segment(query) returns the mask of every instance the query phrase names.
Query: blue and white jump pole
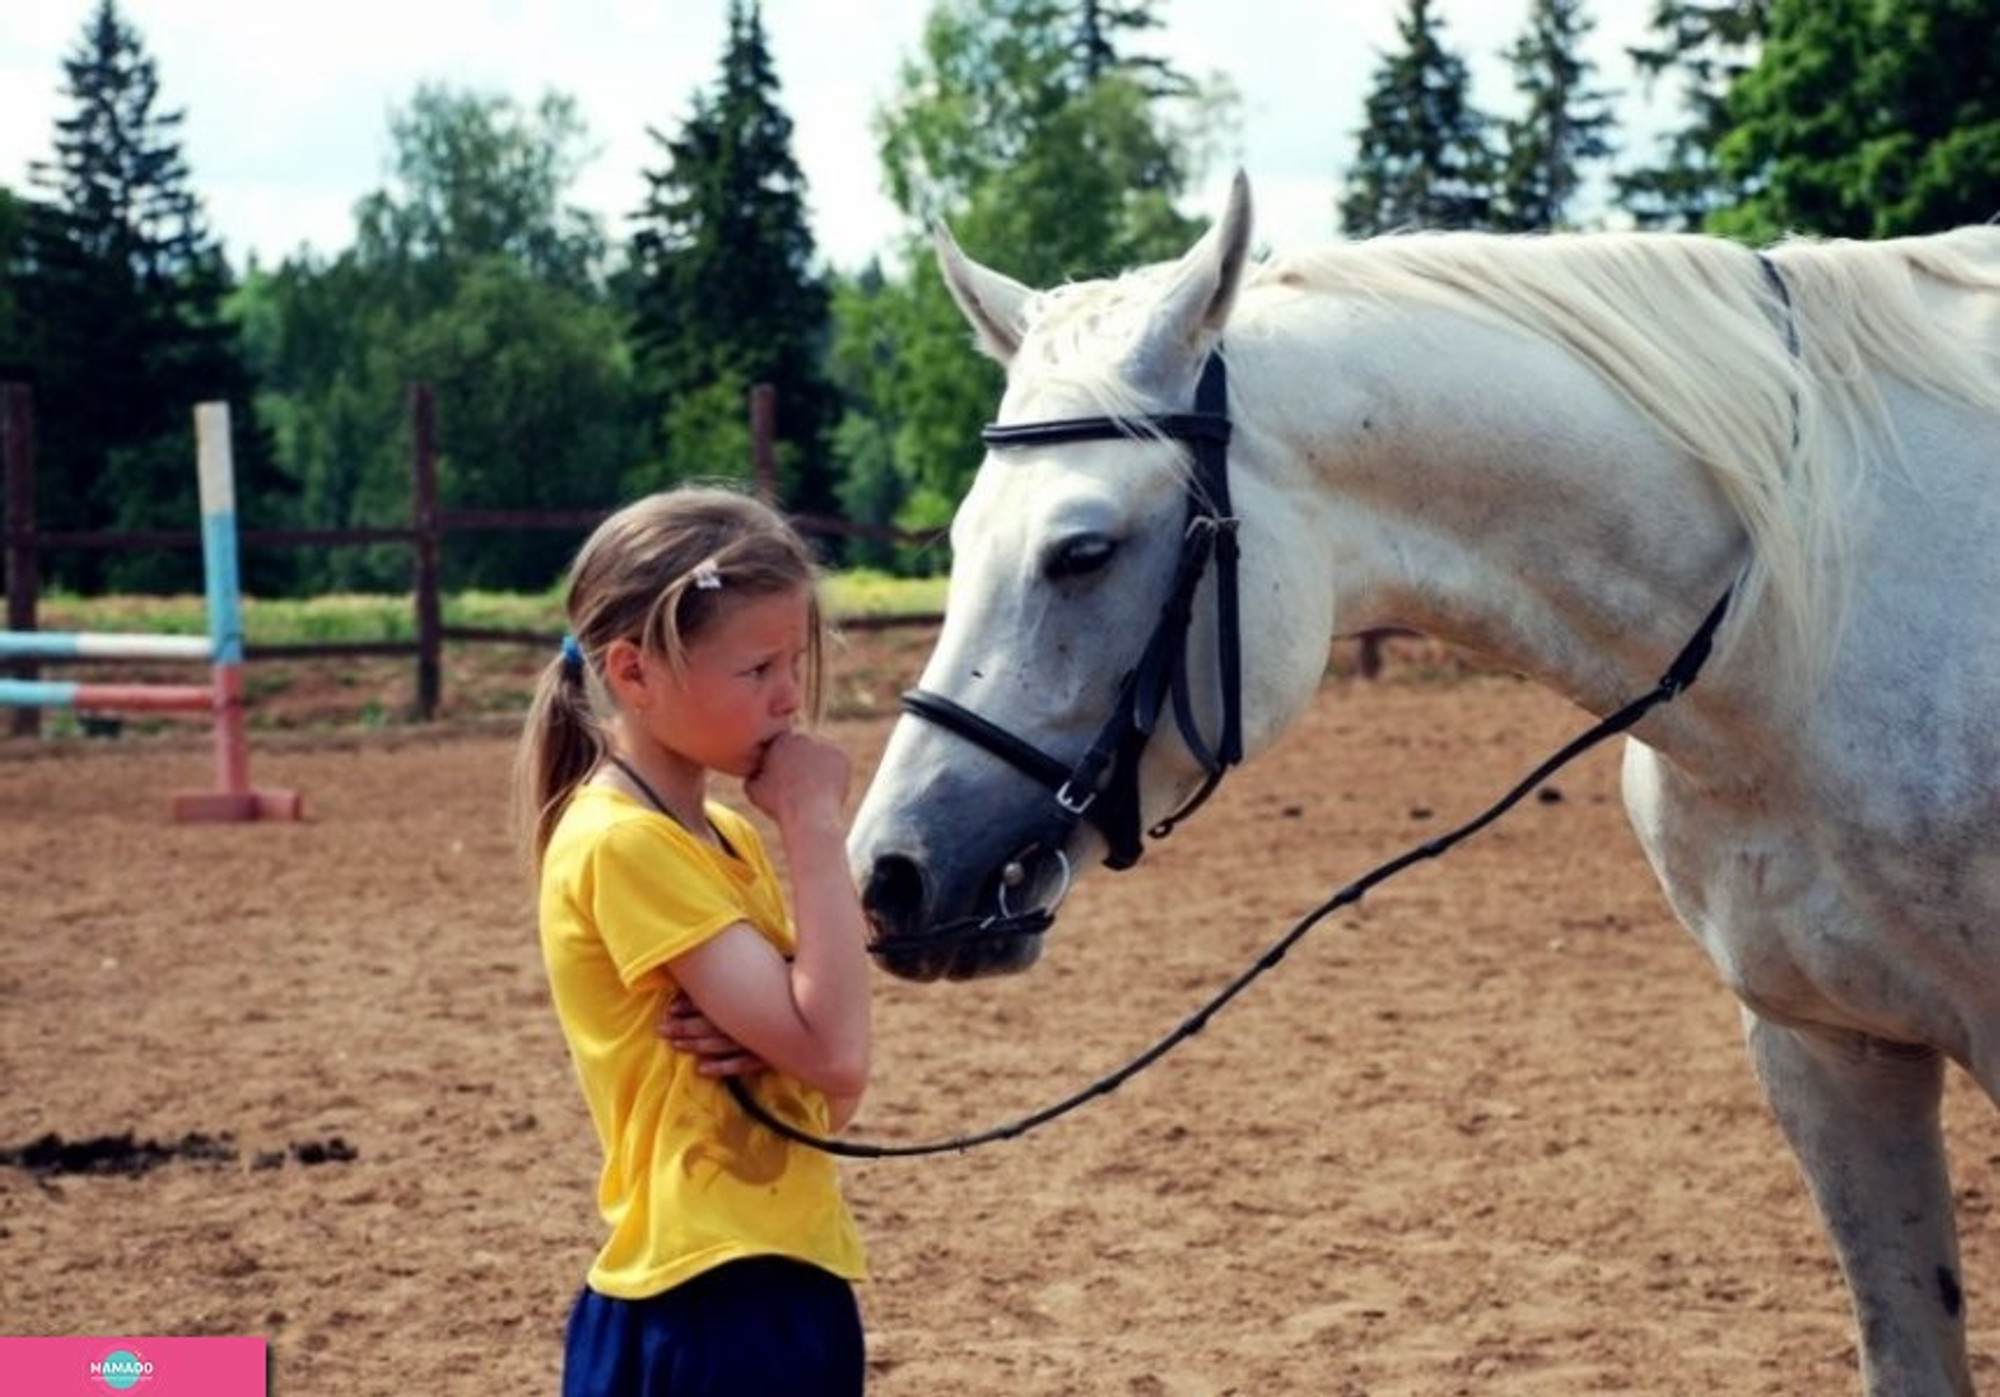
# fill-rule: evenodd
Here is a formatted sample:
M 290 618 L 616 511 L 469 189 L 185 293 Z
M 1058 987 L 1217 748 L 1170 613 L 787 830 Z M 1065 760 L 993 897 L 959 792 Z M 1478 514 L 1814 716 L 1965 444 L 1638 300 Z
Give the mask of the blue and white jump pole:
M 119 684 L 0 679 L 0 707 L 64 707 L 95 711 L 207 711 L 214 714 L 217 790 L 175 795 L 171 806 L 175 819 L 194 821 L 236 821 L 301 818 L 302 802 L 297 791 L 257 791 L 249 785 L 242 670 L 244 655 L 229 410 L 227 403 L 203 403 L 195 411 L 208 633 L 206 637 L 103 633 L 0 632 L 0 657 L 72 660 L 181 660 L 210 662 L 213 674 L 209 685 Z

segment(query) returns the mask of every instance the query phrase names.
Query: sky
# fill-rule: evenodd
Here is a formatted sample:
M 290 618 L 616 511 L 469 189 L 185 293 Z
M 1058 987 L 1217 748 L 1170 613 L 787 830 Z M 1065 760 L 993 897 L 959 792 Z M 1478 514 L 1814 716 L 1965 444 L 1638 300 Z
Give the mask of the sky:
M 598 151 L 572 194 L 622 243 L 644 192 L 643 170 L 666 163 L 648 129 L 674 133 L 721 70 L 728 0 L 265 0 L 117 0 L 157 66 L 163 109 L 184 109 L 183 151 L 212 228 L 239 269 L 251 253 L 267 266 L 305 247 L 332 255 L 352 242 L 354 203 L 387 183 L 390 119 L 426 81 L 484 94 L 506 94 L 528 108 L 551 89 L 575 98 Z M 1242 96 L 1241 131 L 1183 211 L 1198 216 L 1218 212 L 1234 165 L 1249 173 L 1260 241 L 1280 249 L 1334 237 L 1340 167 L 1351 157 L 1371 79 L 1394 40 L 1401 0 L 1164 0 L 1154 10 L 1167 24 L 1143 46 L 1198 78 L 1225 74 Z M 852 271 L 888 247 L 905 226 L 883 192 L 870 124 L 918 47 L 931 0 L 763 0 L 764 23 L 809 195 L 815 241 L 830 266 Z M 0 184 L 26 189 L 29 162 L 50 157 L 55 119 L 68 110 L 61 61 L 78 48 L 97 0 L 7 0 L 0 4 Z M 1476 100 L 1490 110 L 1506 110 L 1512 90 L 1499 55 L 1524 27 L 1530 0 L 1440 0 L 1447 43 L 1473 64 Z M 1625 92 L 1629 129 L 1654 130 L 1666 94 L 1648 103 L 1624 49 L 1643 40 L 1652 0 L 1594 0 L 1596 85 Z

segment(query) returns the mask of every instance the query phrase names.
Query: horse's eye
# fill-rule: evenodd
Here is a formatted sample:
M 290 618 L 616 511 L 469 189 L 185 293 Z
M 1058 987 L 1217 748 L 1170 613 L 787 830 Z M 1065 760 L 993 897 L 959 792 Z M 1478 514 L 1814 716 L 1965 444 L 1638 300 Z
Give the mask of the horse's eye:
M 1087 533 L 1064 540 L 1050 550 L 1045 565 L 1045 574 L 1052 582 L 1084 577 L 1101 570 L 1111 559 L 1117 548 L 1116 541 L 1102 534 Z

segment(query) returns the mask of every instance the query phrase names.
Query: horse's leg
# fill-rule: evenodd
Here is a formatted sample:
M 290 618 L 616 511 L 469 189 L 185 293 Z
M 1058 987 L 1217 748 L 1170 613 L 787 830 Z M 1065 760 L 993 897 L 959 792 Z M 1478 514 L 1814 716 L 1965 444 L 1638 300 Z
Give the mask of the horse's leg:
M 1858 1326 L 1863 1382 L 1869 1397 L 1965 1397 L 1973 1392 L 1966 1357 L 1955 1220 L 1940 1120 L 1944 1062 L 1939 1053 L 1853 1034 L 1818 1033 L 1775 1024 L 1748 1014 L 1748 1040 L 1757 1075 L 1804 1172 L 1846 1278 Z

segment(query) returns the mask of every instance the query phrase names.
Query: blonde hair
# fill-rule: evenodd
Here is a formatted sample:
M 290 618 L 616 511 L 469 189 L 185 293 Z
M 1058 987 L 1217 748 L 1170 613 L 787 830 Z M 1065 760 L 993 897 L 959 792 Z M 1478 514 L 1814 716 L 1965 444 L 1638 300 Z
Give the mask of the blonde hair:
M 608 748 L 604 724 L 609 707 L 601 677 L 603 654 L 614 641 L 626 639 L 680 671 L 690 644 L 727 614 L 735 602 L 814 587 L 819 572 L 809 546 L 774 509 L 751 497 L 722 487 L 683 487 L 637 500 L 603 522 L 584 543 L 570 569 L 565 610 L 574 649 L 552 659 L 539 677 L 515 763 L 516 820 L 531 867 L 537 871 L 555 825 L 571 794 L 592 772 Z M 822 623 L 817 598 L 812 596 L 805 682 L 807 714 L 817 718 L 820 706 Z

